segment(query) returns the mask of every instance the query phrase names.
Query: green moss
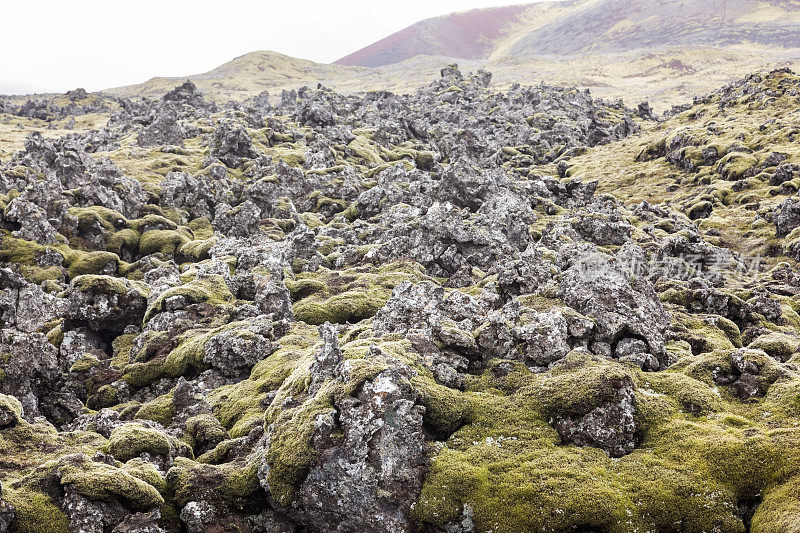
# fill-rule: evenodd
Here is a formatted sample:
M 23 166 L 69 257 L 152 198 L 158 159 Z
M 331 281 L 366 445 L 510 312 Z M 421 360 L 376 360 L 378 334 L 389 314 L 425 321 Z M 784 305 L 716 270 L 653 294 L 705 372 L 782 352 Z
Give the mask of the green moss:
M 155 313 L 161 312 L 165 301 L 171 298 L 178 297 L 184 298 L 188 304 L 199 303 L 204 302 L 213 305 L 222 305 L 232 303 L 234 298 L 221 275 L 213 275 L 202 279 L 192 281 L 183 285 L 171 288 L 165 291 L 156 298 L 149 306 L 145 314 L 144 320 L 145 324 Z
M 10 532 L 15 533 L 67 533 L 69 526 L 69 521 L 65 514 L 49 496 L 38 491 L 29 489 L 17 490 L 7 490 L 4 486 L 3 493 L 3 499 L 8 501 L 14 508 L 15 518 L 11 525 Z
M 102 463 L 95 462 L 84 455 L 66 456 L 59 461 L 59 467 L 62 485 L 70 485 L 78 492 L 92 500 L 107 501 L 121 501 L 133 509 L 149 509 L 164 504 L 164 500 L 155 487 L 119 468 Z
M 278 143 L 290 143 L 294 142 L 294 137 L 292 134 L 279 132 L 273 132 L 272 135 L 273 142 Z
M 689 342 L 692 346 L 693 350 L 701 352 L 710 352 L 716 350 L 722 350 L 731 349 L 736 347 L 731 339 L 721 327 L 727 328 L 729 335 L 739 331 L 729 327 L 732 323 L 728 321 L 717 320 L 716 326 L 706 321 L 702 315 L 689 315 L 681 313 L 673 313 L 673 328 L 676 332 L 679 339 Z
M 334 213 L 338 213 L 344 211 L 349 206 L 349 202 L 343 199 L 332 198 L 322 195 L 317 198 L 315 209 L 317 212 L 324 209 L 329 210 Z
M 135 334 L 124 334 L 116 337 L 112 342 L 112 348 L 113 354 L 112 365 L 118 368 L 122 368 L 129 363 L 131 356 L 131 351 L 134 341 L 138 336 Z
M 144 363 L 133 363 L 125 366 L 122 379 L 130 386 L 135 389 L 140 389 L 160 379 L 164 374 L 162 361 L 152 361 Z
M 354 140 L 349 143 L 347 147 L 361 163 L 371 167 L 379 165 L 386 162 L 383 156 L 381 147 L 373 142 L 369 139 L 363 136 L 357 136 Z
M 0 243 L 0 260 L 17 264 L 31 266 L 35 266 L 37 257 L 44 252 L 48 248 L 33 242 L 16 238 L 9 235 L 2 235 Z
M 347 381 L 331 380 L 322 384 L 314 396 L 308 396 L 309 368 L 313 361 L 319 345 L 309 346 L 305 343 L 293 348 L 286 348 L 274 354 L 253 371 L 255 381 L 282 375 L 288 367 L 292 371 L 283 381 L 266 411 L 264 425 L 269 434 L 270 444 L 264 459 L 270 467 L 267 479 L 271 496 L 281 507 L 291 504 L 314 456 L 312 439 L 317 418 L 335 413 L 333 405 L 335 399 L 356 394 L 365 381 L 372 379 L 388 367 L 383 358 L 370 357 L 371 346 L 375 345 L 389 359 L 397 359 L 421 368 L 419 356 L 413 353 L 408 341 L 388 341 L 381 339 L 368 338 L 347 343 L 341 346 L 343 357 L 348 363 Z M 444 392 L 433 390 L 431 374 L 427 370 L 422 382 L 428 389 L 427 399 L 437 395 L 444 397 Z M 446 407 L 438 412 L 437 421 L 443 425 L 454 422 L 455 414 L 449 421 L 445 413 Z M 268 365 L 271 358 L 280 353 L 288 358 L 281 363 Z M 286 406 L 289 399 L 295 399 L 295 406 Z M 458 410 L 453 401 L 449 407 L 454 412 Z M 469 406 L 463 405 L 465 412 Z
M 724 176 L 727 180 L 735 181 L 744 178 L 747 172 L 758 164 L 758 159 L 752 155 L 739 152 L 733 152 L 728 154 L 719 161 L 717 168 L 718 172 Z
M 436 156 L 436 152 L 426 151 L 420 151 L 416 153 L 415 162 L 417 167 L 423 170 L 431 170 L 435 162 Z
M 141 236 L 139 232 L 132 229 L 126 228 L 115 232 L 110 236 L 106 242 L 106 250 L 114 253 L 118 255 L 121 254 L 123 249 L 134 251 L 138 250 Z
M 390 297 L 393 287 L 404 281 L 416 282 L 428 279 L 418 264 L 409 262 L 396 262 L 377 269 L 369 268 L 359 268 L 336 272 L 321 268 L 317 273 L 301 273 L 293 280 L 287 279 L 287 288 L 301 299 L 294 304 L 294 313 L 297 320 L 316 325 L 326 322 L 337 323 L 353 323 L 374 316 Z
M 277 390 L 296 371 L 298 365 L 307 364 L 310 349 L 317 344 L 319 340 L 316 329 L 301 322 L 295 322 L 292 333 L 281 338 L 281 348 L 255 365 L 249 378 L 238 383 L 221 387 L 211 392 L 208 397 L 216 417 L 229 432 L 232 438 L 246 436 L 254 426 L 264 424 L 264 407 L 261 403 L 267 392 Z
M 113 231 L 115 227 L 119 227 L 123 225 L 127 222 L 126 218 L 116 211 L 102 206 L 91 206 L 87 207 L 73 207 L 69 209 L 69 214 L 78 219 L 78 227 L 82 230 L 86 230 L 99 226 L 105 231 Z
M 210 258 L 210 251 L 216 242 L 214 237 L 204 240 L 196 240 L 187 242 L 179 247 L 178 251 L 180 255 L 193 261 L 198 262 Z
M 372 317 L 385 303 L 389 296 L 383 291 L 358 291 L 350 291 L 335 295 L 323 300 L 316 300 L 309 298 L 295 304 L 294 309 L 295 318 L 311 324 L 319 325 L 326 322 L 337 323 L 352 323 Z
M 199 443 L 218 443 L 228 439 L 228 433 L 219 421 L 213 415 L 207 414 L 193 416 L 187 420 L 185 424 L 185 434 L 190 446 L 194 447 Z
M 142 233 L 148 230 L 158 229 L 163 230 L 177 229 L 182 218 L 178 211 L 173 208 L 167 208 L 151 204 L 146 204 L 142 209 L 143 218 L 128 221 L 128 227 Z
M 744 349 L 737 350 L 718 350 L 684 359 L 673 365 L 674 370 L 679 370 L 694 378 L 705 382 L 710 386 L 715 387 L 714 376 L 720 373 L 737 374 L 733 361 L 734 356 L 754 364 L 759 369 L 759 375 L 754 378 L 759 387 L 763 392 L 783 374 L 778 362 L 758 350 Z
M 359 218 L 360 214 L 358 207 L 358 202 L 354 201 L 341 213 L 348 221 L 353 222 Z
M 449 435 L 470 420 L 474 403 L 467 396 L 460 392 L 438 384 L 433 380 L 432 376 L 425 376 L 421 374 L 411 379 L 413 387 L 419 395 L 419 401 L 426 409 L 424 420 L 425 424 L 435 433 L 441 435 Z
M 327 288 L 325 283 L 317 279 L 309 278 L 300 278 L 295 280 L 289 279 L 286 280 L 286 286 L 290 293 L 293 300 L 299 300 L 318 292 L 324 292 Z
M 187 331 L 182 335 L 180 343 L 164 357 L 145 362 L 135 362 L 124 367 L 122 379 L 135 389 L 141 388 L 163 378 L 171 378 L 203 372 L 210 367 L 203 359 L 205 345 L 211 337 L 223 332 L 233 330 L 241 326 L 242 322 L 233 322 L 220 327 Z
M 126 424 L 115 429 L 111 434 L 105 450 L 118 460 L 124 462 L 139 456 L 145 452 L 155 455 L 169 456 L 171 448 L 170 440 L 167 435 L 159 431 L 136 424 Z
M 258 465 L 254 463 L 246 463 L 239 461 L 218 465 L 203 464 L 184 458 L 177 458 L 173 466 L 167 474 L 167 480 L 176 502 L 180 506 L 199 498 L 208 499 L 220 499 L 226 502 L 240 504 L 247 498 L 260 489 L 257 475 Z
M 69 373 L 84 373 L 88 372 L 93 368 L 99 367 L 99 361 L 95 355 L 91 354 L 87 354 L 77 359 L 70 368 Z
M 82 292 L 96 292 L 106 294 L 111 294 L 126 295 L 132 292 L 142 297 L 147 297 L 146 287 L 140 283 L 130 281 L 126 279 L 105 275 L 97 275 L 87 274 L 76 277 L 72 281 L 72 286 Z
M 22 414 L 23 412 L 22 405 L 16 397 L 3 394 L 0 394 L 0 412 L 3 418 L 7 418 L 10 422 L 5 426 L 13 426 L 19 424 L 22 419 Z
M 303 167 L 306 161 L 305 156 L 305 152 L 301 149 L 296 149 L 289 147 L 277 146 L 268 150 L 267 153 L 272 156 L 276 160 L 280 160 L 292 167 Z
M 691 220 L 697 220 L 703 218 L 707 218 L 713 209 L 713 204 L 708 201 L 701 201 L 693 205 L 687 210 L 687 214 Z
M 288 506 L 294 499 L 300 483 L 307 473 L 313 457 L 313 448 L 311 442 L 314 430 L 314 422 L 318 417 L 335 412 L 331 400 L 332 391 L 325 390 L 299 407 L 287 409 L 268 417 L 272 420 L 272 427 L 268 429 L 270 436 L 270 445 L 265 458 L 270 467 L 267 479 L 271 496 L 281 506 Z
M 126 473 L 135 478 L 139 479 L 152 486 L 161 494 L 166 495 L 168 491 L 167 483 L 164 477 L 152 463 L 143 460 L 139 458 L 135 458 L 126 462 L 122 469 Z
M 766 335 L 762 335 L 749 344 L 747 348 L 762 350 L 772 357 L 780 361 L 786 361 L 795 353 L 800 349 L 800 342 L 797 338 L 781 333 L 773 332 Z
M 685 531 L 709 531 L 718 526 L 724 531 L 745 531 L 737 510 L 738 502 L 755 499 L 761 490 L 780 484 L 784 465 L 795 465 L 799 454 L 793 449 L 799 436 L 796 429 L 768 433 L 755 429 L 751 418 L 727 413 L 717 416 L 713 413 L 732 407 L 705 382 L 705 370 L 697 379 L 674 372 L 646 374 L 575 351 L 548 374 L 532 374 L 519 368 L 498 379 L 492 367 L 464 393 L 475 403 L 467 422 L 435 450 L 415 512 L 419 520 L 439 526 L 458 519 L 465 504 L 472 508 L 477 531 L 578 531 L 590 529 L 614 532 L 641 531 L 672 531 L 678 522 Z M 642 439 L 634 452 L 614 461 L 597 448 L 565 446 L 547 421 L 552 417 L 581 413 L 614 396 L 610 383 L 626 376 L 638 384 L 635 393 L 635 415 Z M 721 360 L 701 365 L 709 371 L 720 366 Z M 680 411 L 693 411 L 698 417 Z
M 160 396 L 141 405 L 136 412 L 135 418 L 145 420 L 151 420 L 157 422 L 166 427 L 170 425 L 176 413 L 175 411 L 174 400 L 172 393 Z
M 797 531 L 800 526 L 800 479 L 795 478 L 782 485 L 776 486 L 764 494 L 752 517 L 751 528 L 751 533 L 767 533 L 775 531 Z
M 69 263 L 68 270 L 70 277 L 75 277 L 88 274 L 97 274 L 111 270 L 111 273 L 116 273 L 120 261 L 119 257 L 114 253 L 103 251 L 93 251 L 95 252 L 80 253 Z
M 120 402 L 118 389 L 112 385 L 103 385 L 93 394 L 87 399 L 87 406 L 91 409 L 98 409 L 110 407 L 117 405 Z
M 207 240 L 214 237 L 214 231 L 211 223 L 207 217 L 201 217 L 192 220 L 188 225 L 193 234 L 195 240 Z
M 680 373 L 670 372 L 659 372 L 657 373 L 649 373 L 642 376 L 644 386 L 659 394 L 665 395 L 676 402 L 679 409 L 694 415 L 704 415 L 722 410 L 724 404 L 720 396 L 712 391 L 706 383 Z
M 139 244 L 139 255 L 146 255 L 156 253 L 161 253 L 167 255 L 173 255 L 184 245 L 190 242 L 190 238 L 183 232 L 176 230 L 149 230 L 142 234 Z

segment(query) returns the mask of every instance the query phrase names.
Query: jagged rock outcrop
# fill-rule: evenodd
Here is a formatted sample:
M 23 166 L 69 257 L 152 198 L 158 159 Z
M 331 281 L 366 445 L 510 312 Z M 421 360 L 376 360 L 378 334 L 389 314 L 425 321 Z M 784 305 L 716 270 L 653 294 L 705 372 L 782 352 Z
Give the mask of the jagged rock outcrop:
M 432 84 L 406 96 L 383 91 L 344 95 L 319 86 L 217 107 L 188 81 L 158 100 L 97 99 L 87 93 L 71 92 L 70 116 L 90 109 L 110 116 L 106 127 L 56 138 L 33 132 L 11 160 L 0 162 L 0 447 L 3 451 L 0 531 L 32 531 L 38 520 L 54 531 L 150 532 L 557 531 L 762 531 L 796 513 L 800 434 L 796 428 L 800 323 L 795 156 L 786 146 L 745 146 L 764 130 L 774 142 L 795 137 L 797 117 L 785 111 L 800 103 L 800 79 L 783 71 L 747 79 L 693 104 L 694 111 L 643 129 L 653 109 L 599 101 L 586 92 L 544 84 L 493 92 L 489 72 L 466 74 L 449 65 Z M 57 120 L 67 112 L 44 100 L 15 111 L 20 122 L 34 115 Z M 728 125 L 746 104 L 748 136 Z M 765 265 L 751 266 L 743 251 L 763 250 Z

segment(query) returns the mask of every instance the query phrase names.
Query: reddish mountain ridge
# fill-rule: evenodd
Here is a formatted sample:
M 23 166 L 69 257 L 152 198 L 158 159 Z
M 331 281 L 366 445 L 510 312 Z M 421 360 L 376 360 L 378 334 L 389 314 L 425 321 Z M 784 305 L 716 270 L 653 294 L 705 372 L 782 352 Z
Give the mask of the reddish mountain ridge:
M 419 55 L 440 56 L 465 60 L 488 60 L 562 56 L 572 56 L 581 54 L 663 50 L 673 47 L 713 47 L 741 46 L 783 50 L 800 48 L 800 0 L 600 0 L 563 0 L 475 10 L 424 20 L 339 60 L 336 64 L 366 67 L 377 67 L 395 64 Z
M 421 54 L 434 55 L 468 59 L 485 59 L 494 51 L 497 42 L 510 34 L 523 17 L 535 4 L 528 4 L 493 8 L 476 9 L 421 21 L 339 60 L 334 64 L 368 67 L 377 67 L 397 63 Z

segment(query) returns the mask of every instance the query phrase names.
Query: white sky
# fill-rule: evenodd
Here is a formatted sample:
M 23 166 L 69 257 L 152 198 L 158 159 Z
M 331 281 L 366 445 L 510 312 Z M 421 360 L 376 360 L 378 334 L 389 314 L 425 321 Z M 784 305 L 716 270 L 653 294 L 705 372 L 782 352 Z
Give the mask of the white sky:
M 335 60 L 422 19 L 468 9 L 537 1 L 530 0 L 282 0 L 173 1 L 169 0 L 24 0 L 4 2 L 0 11 L 4 22 L 0 31 L 0 93 L 61 92 L 81 86 L 91 91 L 142 82 L 154 76 L 179 76 L 205 72 L 240 55 L 257 50 L 272 50 L 293 56 L 327 63 Z

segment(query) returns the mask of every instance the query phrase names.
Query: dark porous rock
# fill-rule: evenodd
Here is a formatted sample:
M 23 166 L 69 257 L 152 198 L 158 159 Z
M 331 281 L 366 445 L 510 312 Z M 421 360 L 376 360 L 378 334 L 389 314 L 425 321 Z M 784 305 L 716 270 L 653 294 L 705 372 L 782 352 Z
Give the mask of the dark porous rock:
M 601 253 L 596 253 L 583 258 L 565 272 L 561 282 L 560 295 L 563 301 L 583 314 L 595 318 L 595 340 L 613 345 L 627 337 L 641 338 L 646 344 L 648 352 L 657 357 L 661 368 L 668 366 L 669 360 L 664 347 L 664 334 L 669 324 L 669 317 L 649 282 L 644 278 L 634 276 L 619 265 L 610 257 Z
M 128 90 L 1 98 L 0 194 L 0 531 L 250 533 L 454 533 L 545 531 L 796 531 L 800 461 L 797 395 L 800 390 L 800 210 L 798 157 L 800 77 L 786 70 L 751 75 L 660 119 L 646 103 L 635 110 L 573 87 L 525 86 L 451 65 L 418 91 L 338 92 L 318 84 L 250 98 L 200 76 L 208 99 L 189 81 L 162 96 L 117 97 Z M 271 77 L 272 60 L 258 52 L 234 63 Z M 740 21 L 722 29 L 735 34 L 746 26 Z
M 784 201 L 775 208 L 772 219 L 776 227 L 776 236 L 780 238 L 788 235 L 794 229 L 800 226 L 800 200 L 789 198 Z
M 159 521 L 161 517 L 160 509 L 150 512 L 142 512 L 130 514 L 115 526 L 111 533 L 166 533 L 159 525 Z
M 234 377 L 246 374 L 258 361 L 266 358 L 281 346 L 275 340 L 285 332 L 285 326 L 280 324 L 276 326 L 267 317 L 263 316 L 248 322 L 246 327 L 228 330 L 211 337 L 204 346 L 203 360 L 226 376 Z
M 238 167 L 241 163 L 243 158 L 251 158 L 255 156 L 251 138 L 243 127 L 233 122 L 222 122 L 215 129 L 211 143 L 211 155 L 221 161 L 227 166 L 231 168 Z
M 171 145 L 183 147 L 183 141 L 184 133 L 178 119 L 178 113 L 174 106 L 165 106 L 160 111 L 153 121 L 138 134 L 137 142 L 139 146 L 145 147 L 167 145 Z
M 590 446 L 602 449 L 612 457 L 621 457 L 632 452 L 636 445 L 636 431 L 633 382 L 628 377 L 612 382 L 612 387 L 617 390 L 616 397 L 614 401 L 598 407 L 580 418 L 566 417 L 556 421 L 556 428 L 562 438 L 563 442 L 580 446 Z
M 800 166 L 788 163 L 781 163 L 777 168 L 770 179 L 770 185 L 777 186 L 793 179 L 798 175 L 800 175 Z
M 2 487 L 0 487 L 0 533 L 4 533 L 9 532 L 15 517 L 14 507 L 9 502 L 2 499 Z
M 147 303 L 147 295 L 141 287 L 127 280 L 108 276 L 85 275 L 74 279 L 71 285 L 72 289 L 69 299 L 69 306 L 66 313 L 67 319 L 75 324 L 81 325 L 85 324 L 95 332 L 103 332 L 120 333 L 129 325 L 140 325 L 144 316 Z
M 395 370 L 386 370 L 364 385 L 357 398 L 345 398 L 337 404 L 341 426 L 342 438 L 323 432 L 315 437 L 315 459 L 300 489 L 299 501 L 305 515 L 305 521 L 313 531 L 347 532 L 352 531 L 401 533 L 413 531 L 411 509 L 419 494 L 425 469 L 424 440 L 422 425 L 423 408 L 417 405 L 407 377 Z
M 0 382 L 0 392 L 17 398 L 21 403 L 25 419 L 31 421 L 43 414 L 41 400 L 54 390 L 58 376 L 58 354 L 56 348 L 48 342 L 46 337 L 39 333 L 23 333 L 10 329 L 1 329 L 0 334 L 0 353 L 7 354 L 0 362 L 5 379 Z

